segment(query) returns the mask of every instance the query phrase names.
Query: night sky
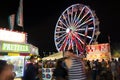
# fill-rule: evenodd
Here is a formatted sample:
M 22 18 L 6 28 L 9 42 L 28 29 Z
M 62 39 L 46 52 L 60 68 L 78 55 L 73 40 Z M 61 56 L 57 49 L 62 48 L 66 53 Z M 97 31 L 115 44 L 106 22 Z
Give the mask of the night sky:
M 87 5 L 91 7 L 91 9 L 95 10 L 98 17 L 100 21 L 100 31 L 101 33 L 98 39 L 99 44 L 100 43 L 104 43 L 108 42 L 108 35 L 110 35 L 111 43 L 112 44 L 116 43 L 120 43 L 120 33 L 119 29 L 120 25 L 120 9 L 119 0 L 54 0 L 56 1 L 50 0 L 29 0 L 24 0 L 24 31 L 28 33 L 28 43 L 31 43 L 36 46 L 39 47 L 39 51 L 41 52 L 46 51 L 44 52 L 51 51 L 56 51 L 56 49 L 54 43 L 54 31 L 56 23 L 59 17 L 64 10 L 71 5 L 77 3 L 81 3 Z M 17 12 L 18 4 L 19 4 L 19 0 L 0 0 L 0 26 L 3 27 L 9 28 L 8 23 L 8 19 L 7 19 L 10 14 L 15 13 Z M 15 26 L 15 29 L 19 29 L 19 26 Z

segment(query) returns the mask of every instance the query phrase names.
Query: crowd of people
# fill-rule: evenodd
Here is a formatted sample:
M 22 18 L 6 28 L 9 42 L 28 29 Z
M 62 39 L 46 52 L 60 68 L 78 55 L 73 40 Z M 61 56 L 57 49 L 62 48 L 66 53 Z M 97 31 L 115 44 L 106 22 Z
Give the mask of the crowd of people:
M 43 68 L 54 68 L 56 65 L 57 60 L 47 60 L 43 61 Z
M 53 74 L 53 78 L 55 78 L 55 80 L 73 80 L 77 78 L 79 80 L 120 80 L 120 58 L 116 59 L 112 58 L 111 60 L 107 60 L 103 59 L 101 61 L 97 60 L 99 59 L 90 61 L 88 60 L 83 60 L 77 57 L 73 52 L 69 51 L 70 52 L 66 52 L 63 59 L 58 60 L 54 60 L 57 61 L 56 64 L 55 70 L 54 70 Z M 56 63 L 52 61 L 44 63 L 49 66 L 49 64 L 51 64 Z M 63 74 L 65 75 L 60 75 Z M 71 54 L 72 52 L 73 54 Z M 73 75 L 74 73 L 74 77 Z M 62 79 L 61 78 L 62 76 Z
M 106 61 L 107 60 L 102 59 L 102 61 L 96 60 L 88 61 L 90 60 L 84 60 L 76 55 L 73 51 L 74 50 L 68 50 L 64 52 L 64 57 L 62 59 L 56 60 L 49 60 L 43 61 L 41 60 L 36 63 L 36 58 L 33 56 L 30 57 L 30 62 L 26 64 L 23 78 L 21 79 L 24 80 L 43 80 L 42 77 L 42 69 L 45 68 L 54 68 L 52 76 L 52 80 L 120 80 L 120 58 L 117 60 L 112 58 L 111 62 L 110 60 Z M 14 79 L 16 75 L 13 71 L 14 67 L 14 66 L 7 63 L 8 62 L 4 60 L 0 60 L 0 80 L 14 80 Z
M 112 58 L 112 59 L 110 62 L 109 60 L 107 61 L 103 59 L 101 60 L 103 61 L 95 60 L 96 61 L 92 60 L 94 61 L 88 61 L 90 60 L 86 61 L 85 60 L 86 72 L 88 76 L 88 77 L 92 76 L 92 80 L 120 80 L 120 58 L 117 60 Z
M 59 60 L 54 60 L 44 61 L 36 63 L 34 62 L 35 60 L 35 58 L 33 57 L 30 58 L 30 63 L 26 65 L 25 72 L 23 79 L 24 80 L 42 80 L 42 68 L 54 68 L 52 78 L 52 80 L 80 80 L 78 79 L 82 80 L 86 80 L 85 67 L 84 65 L 83 67 L 83 61 L 71 50 L 67 50 L 69 51 L 65 51 L 64 54 L 64 58 L 63 58 Z

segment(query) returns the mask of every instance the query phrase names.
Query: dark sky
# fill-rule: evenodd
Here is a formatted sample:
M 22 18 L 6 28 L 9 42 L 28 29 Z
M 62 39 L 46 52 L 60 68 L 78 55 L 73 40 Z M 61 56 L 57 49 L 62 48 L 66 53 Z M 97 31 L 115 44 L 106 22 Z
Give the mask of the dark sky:
M 120 43 L 120 33 L 119 29 L 120 25 L 120 9 L 119 0 L 54 0 L 56 1 L 50 0 L 24 0 L 24 31 L 28 33 L 28 42 L 34 44 L 34 45 L 39 47 L 39 50 L 40 52 L 45 51 L 56 51 L 56 49 L 54 43 L 54 31 L 56 23 L 59 17 L 64 10 L 71 5 L 77 3 L 81 3 L 87 5 L 91 7 L 91 9 L 95 10 L 98 17 L 100 21 L 100 31 L 101 33 L 98 39 L 99 43 L 104 43 L 108 42 L 108 37 L 106 36 L 110 35 L 111 39 L 111 43 Z M 0 0 L 0 26 L 8 28 L 8 22 L 7 18 L 9 14 L 15 13 L 17 12 L 18 4 L 19 4 L 19 0 Z M 18 27 L 17 25 L 16 27 Z

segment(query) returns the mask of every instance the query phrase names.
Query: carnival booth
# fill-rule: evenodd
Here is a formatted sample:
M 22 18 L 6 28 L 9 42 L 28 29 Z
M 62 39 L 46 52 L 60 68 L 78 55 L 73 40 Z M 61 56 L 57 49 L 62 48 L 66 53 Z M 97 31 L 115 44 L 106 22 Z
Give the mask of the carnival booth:
M 43 60 L 42 75 L 42 79 L 45 80 L 51 80 L 52 78 L 53 71 L 55 67 L 56 63 L 57 60 L 63 58 L 63 52 L 57 52 L 59 53 L 55 53 L 47 57 L 45 57 L 41 60 Z
M 8 30 L 4 29 L 0 29 L 0 59 L 5 60 L 7 60 L 9 64 L 13 64 L 14 66 L 14 71 L 16 74 L 16 78 L 20 78 L 23 77 L 25 61 L 26 57 L 32 55 L 38 55 L 38 48 L 32 45 L 27 43 L 27 34 L 23 32 L 13 31 Z
M 102 59 L 107 60 L 111 60 L 111 55 L 110 48 L 110 44 L 109 43 L 105 43 L 103 44 L 99 44 L 91 45 L 87 45 L 87 50 L 86 48 L 87 54 L 87 58 L 86 56 L 87 60 L 93 61 L 91 60 L 96 60 L 97 59 L 101 61 Z

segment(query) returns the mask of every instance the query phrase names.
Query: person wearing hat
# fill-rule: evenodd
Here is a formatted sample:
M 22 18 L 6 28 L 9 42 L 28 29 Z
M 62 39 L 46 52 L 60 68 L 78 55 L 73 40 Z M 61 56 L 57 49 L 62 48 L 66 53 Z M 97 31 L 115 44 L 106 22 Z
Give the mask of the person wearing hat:
M 23 79 L 26 80 L 36 80 L 37 72 L 36 68 L 35 63 L 36 58 L 33 56 L 31 56 L 30 58 L 30 62 L 31 63 L 27 64 L 26 68 L 27 67 L 25 71 Z

